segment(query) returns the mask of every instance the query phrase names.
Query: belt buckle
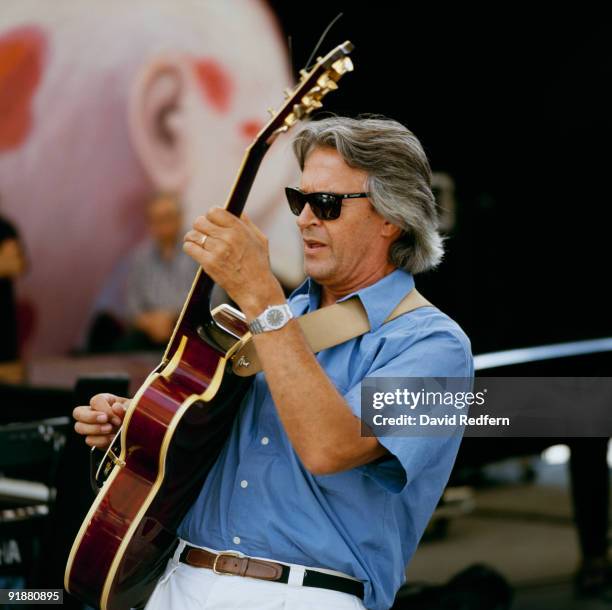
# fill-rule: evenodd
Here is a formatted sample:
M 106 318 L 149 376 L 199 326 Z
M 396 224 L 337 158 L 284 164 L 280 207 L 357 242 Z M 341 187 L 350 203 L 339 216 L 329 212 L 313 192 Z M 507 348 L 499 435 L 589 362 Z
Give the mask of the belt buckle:
M 231 557 L 236 557 L 241 558 L 243 554 L 233 551 L 226 551 L 217 554 L 214 559 L 212 569 L 215 574 L 219 575 L 223 575 L 238 576 L 230 572 L 222 572 L 217 569 L 217 563 L 220 558 L 224 556 Z

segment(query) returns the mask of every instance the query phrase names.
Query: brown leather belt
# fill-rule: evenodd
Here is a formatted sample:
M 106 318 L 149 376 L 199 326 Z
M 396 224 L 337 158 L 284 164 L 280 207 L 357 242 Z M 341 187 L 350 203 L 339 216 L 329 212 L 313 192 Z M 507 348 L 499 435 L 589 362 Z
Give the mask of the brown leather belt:
M 290 566 L 270 561 L 251 558 L 229 551 L 217 554 L 198 548 L 186 545 L 180 556 L 180 561 L 194 567 L 210 569 L 216 574 L 244 576 L 259 579 L 283 583 L 289 583 Z M 304 573 L 302 586 L 325 588 L 354 595 L 362 599 L 364 595 L 363 584 L 359 581 L 318 571 L 307 567 Z

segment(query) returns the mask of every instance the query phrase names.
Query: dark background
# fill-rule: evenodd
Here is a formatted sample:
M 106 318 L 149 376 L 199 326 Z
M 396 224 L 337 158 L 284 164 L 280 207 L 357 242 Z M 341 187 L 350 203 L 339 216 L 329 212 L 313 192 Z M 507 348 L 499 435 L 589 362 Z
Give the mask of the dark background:
M 612 130 L 610 82 L 612 75 L 612 45 L 610 20 L 581 6 L 537 15 L 529 9 L 465 11 L 401 2 L 346 3 L 332 0 L 304 5 L 278 0 L 270 3 L 291 43 L 294 69 L 303 67 L 324 28 L 338 12 L 345 12 L 320 49 L 321 55 L 348 38 L 355 44 L 355 71 L 343 79 L 340 90 L 326 98 L 325 110 L 352 116 L 364 112 L 384 114 L 405 124 L 422 142 L 435 171 L 448 172 L 455 180 L 458 209 L 457 226 L 447 242 L 446 260 L 436 272 L 416 278 L 422 292 L 461 324 L 471 338 L 475 353 L 554 342 L 612 335 L 610 291 L 608 208 L 610 204 L 609 143 Z

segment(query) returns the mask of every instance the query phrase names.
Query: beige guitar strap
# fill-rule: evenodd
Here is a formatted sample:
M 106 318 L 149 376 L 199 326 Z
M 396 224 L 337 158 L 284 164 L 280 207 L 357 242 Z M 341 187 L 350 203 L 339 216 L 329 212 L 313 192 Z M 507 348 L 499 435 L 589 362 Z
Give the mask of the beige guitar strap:
M 369 320 L 359 298 L 355 297 L 345 301 L 321 308 L 296 318 L 313 352 L 313 354 L 347 341 L 370 331 Z M 233 356 L 233 373 L 243 377 L 253 375 L 262 370 L 251 336 Z M 433 305 L 414 288 L 396 307 L 384 322 L 388 322 L 401 315 L 421 307 Z

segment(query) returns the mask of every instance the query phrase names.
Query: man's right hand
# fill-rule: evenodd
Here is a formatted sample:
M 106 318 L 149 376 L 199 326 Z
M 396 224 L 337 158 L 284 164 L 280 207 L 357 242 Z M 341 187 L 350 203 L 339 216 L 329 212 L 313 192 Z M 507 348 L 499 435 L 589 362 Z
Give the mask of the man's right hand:
M 129 399 L 102 392 L 91 398 L 89 406 L 79 406 L 74 409 L 73 416 L 76 421 L 74 428 L 76 432 L 85 436 L 85 442 L 92 447 L 105 448 L 109 446 L 122 423 L 127 408 L 129 404 Z

